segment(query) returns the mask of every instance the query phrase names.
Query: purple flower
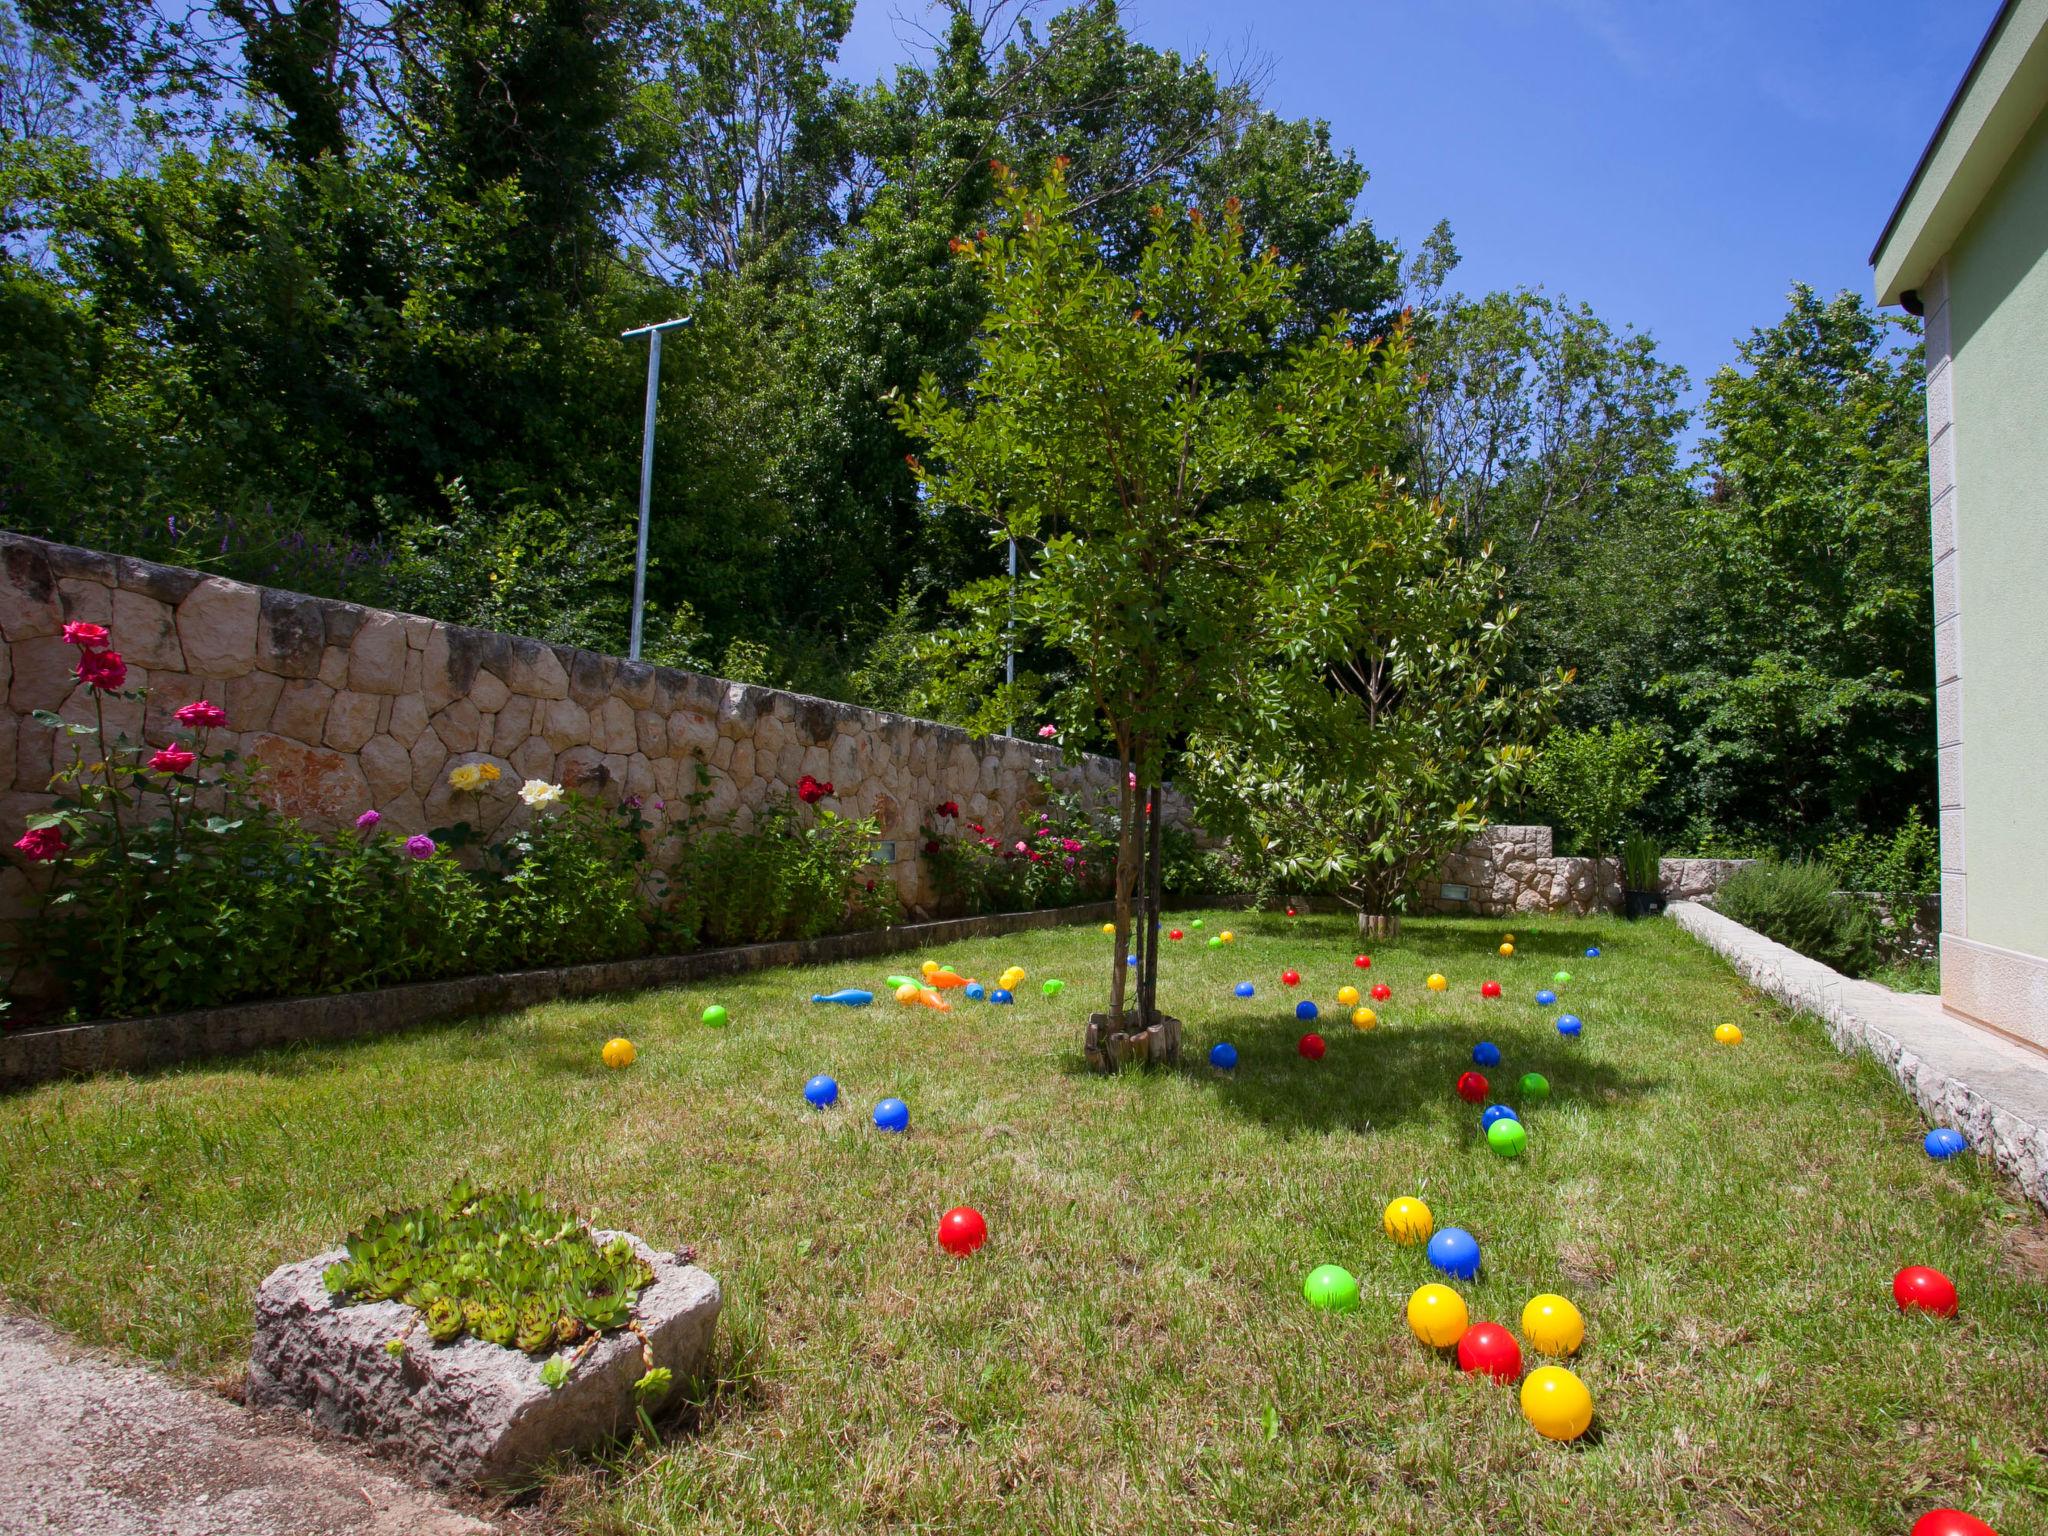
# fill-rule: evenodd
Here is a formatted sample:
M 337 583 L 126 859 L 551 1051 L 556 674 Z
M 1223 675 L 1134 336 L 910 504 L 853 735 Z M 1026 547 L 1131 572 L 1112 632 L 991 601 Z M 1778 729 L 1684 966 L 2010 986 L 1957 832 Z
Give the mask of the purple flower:
M 436 846 L 432 838 L 424 834 L 417 834 L 406 840 L 405 849 L 409 856 L 417 860 L 426 860 L 432 858 L 436 852 Z
M 362 813 L 355 821 L 355 825 L 359 831 L 367 832 L 375 828 L 381 821 L 381 813 L 374 809 L 369 809 Z

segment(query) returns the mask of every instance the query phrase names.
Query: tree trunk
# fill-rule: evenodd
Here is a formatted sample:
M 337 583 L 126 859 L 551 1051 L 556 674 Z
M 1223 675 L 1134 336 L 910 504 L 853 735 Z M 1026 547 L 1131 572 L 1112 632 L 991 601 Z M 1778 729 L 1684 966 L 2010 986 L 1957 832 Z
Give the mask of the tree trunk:
M 1146 840 L 1142 931 L 1146 938 L 1146 950 L 1140 969 L 1141 1027 L 1149 1029 L 1158 1022 L 1157 989 L 1157 966 L 1161 936 L 1163 876 L 1161 864 L 1163 805 L 1160 787 L 1157 783 L 1145 788 Z
M 1135 814 L 1137 810 L 1131 779 L 1132 752 L 1126 747 L 1119 754 L 1120 780 L 1119 784 L 1120 832 L 1115 882 L 1114 963 L 1109 1009 L 1110 1028 L 1117 1033 L 1123 1031 L 1132 911 L 1132 896 L 1138 873 L 1141 848 Z
M 1358 915 L 1358 929 L 1360 940 L 1382 940 L 1391 942 L 1399 938 L 1400 916 L 1396 914 L 1372 914 L 1361 910 Z

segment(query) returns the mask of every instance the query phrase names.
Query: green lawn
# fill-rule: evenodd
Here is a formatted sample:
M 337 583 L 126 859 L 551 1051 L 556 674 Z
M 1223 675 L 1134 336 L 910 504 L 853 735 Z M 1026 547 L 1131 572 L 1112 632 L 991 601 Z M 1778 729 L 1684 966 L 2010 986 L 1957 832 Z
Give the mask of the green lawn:
M 810 992 L 868 986 L 924 957 L 779 973 L 157 1075 L 52 1087 L 0 1101 L 0 1295 L 82 1334 L 225 1380 L 245 1355 L 251 1288 L 273 1265 L 323 1248 L 370 1209 L 431 1195 L 457 1177 L 526 1185 L 662 1246 L 689 1242 L 726 1287 L 720 1378 L 670 1442 L 553 1480 L 543 1506 L 568 1529 L 604 1532 L 1701 1532 L 1901 1532 L 1930 1504 L 1959 1503 L 2013 1536 L 2048 1530 L 2048 1230 L 1975 1160 L 1929 1163 L 1915 1111 L 1873 1063 L 1837 1056 L 1814 1021 L 1786 1018 L 1668 924 L 1516 922 L 1520 954 L 1498 960 L 1499 923 L 1419 921 L 1361 977 L 1340 919 L 1209 914 L 1206 932 L 1235 927 L 1235 947 L 1167 946 L 1163 994 L 1191 1031 L 1184 1071 L 1101 1080 L 1078 1068 L 1080 1022 L 1106 986 L 1105 938 L 1078 928 L 968 944 L 934 956 L 986 978 L 1014 961 L 1032 974 L 1015 1008 L 810 1007 Z M 1513 1392 L 1469 1379 L 1410 1337 L 1401 1308 L 1432 1271 L 1380 1233 L 1382 1206 L 1406 1193 L 1480 1237 L 1487 1268 L 1465 1291 L 1475 1317 L 1515 1325 L 1530 1294 L 1560 1290 L 1585 1311 L 1589 1338 L 1575 1365 L 1597 1403 L 1593 1433 L 1561 1447 L 1524 1425 Z M 1506 1051 L 1497 1086 L 1540 1069 L 1555 1095 L 1525 1114 L 1531 1150 L 1519 1163 L 1493 1157 L 1451 1084 L 1481 1037 Z M 1888 1296 L 1893 1269 L 1917 1261 L 1949 1271 L 1965 1299 L 1955 1322 L 1900 1316 Z M 1363 1310 L 1331 1317 L 1303 1305 L 1301 1278 L 1324 1261 L 1360 1275 Z M 1281 968 L 1294 964 L 1325 1009 L 1326 1061 L 1304 1063 Z M 990 1243 L 964 1262 L 936 1250 L 938 1214 L 965 1201 L 988 1215 Z M 1338 985 L 1363 979 L 1395 988 L 1376 1033 L 1356 1033 L 1330 1003 Z M 1562 963 L 1585 1037 L 1562 1041 L 1531 994 Z M 867 1112 L 889 1093 L 910 1102 L 910 1135 L 876 1133 Z M 837 1110 L 812 1112 L 799 1091 L 820 1070 L 843 1084 Z M 614 1033 L 639 1043 L 638 1065 L 609 1074 L 597 1050 Z M 1234 1078 L 1202 1065 L 1217 1038 L 1243 1052 Z M 714 999 L 732 1011 L 722 1032 L 695 1022 Z M 1748 1039 L 1718 1047 L 1711 1027 L 1732 1019 Z M 1071 984 L 1056 1002 L 1036 991 L 1053 974 Z

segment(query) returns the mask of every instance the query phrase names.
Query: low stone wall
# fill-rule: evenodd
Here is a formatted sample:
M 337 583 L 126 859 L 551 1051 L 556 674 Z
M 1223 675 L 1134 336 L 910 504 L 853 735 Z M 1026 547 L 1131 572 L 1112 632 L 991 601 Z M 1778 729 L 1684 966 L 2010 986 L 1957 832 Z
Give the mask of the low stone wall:
M 51 772 L 69 762 L 75 741 L 34 720 L 33 710 L 90 723 L 94 702 L 72 674 L 78 652 L 61 640 L 62 624 L 76 619 L 106 625 L 148 702 L 111 701 L 109 732 L 158 745 L 171 738 L 175 709 L 202 696 L 226 707 L 230 724 L 213 739 L 263 763 L 272 803 L 315 828 L 339 827 L 372 807 L 401 835 L 467 819 L 488 836 L 528 813 L 509 790 L 528 777 L 633 796 L 679 809 L 708 769 L 708 817 L 744 828 L 770 800 L 792 794 L 804 774 L 834 785 L 830 805 L 844 815 L 878 817 L 894 879 L 913 914 L 933 897 L 919 857 L 921 824 L 947 801 L 996 832 L 1017 828 L 1044 778 L 1101 800 L 1116 793 L 1116 764 L 1094 756 L 1063 766 L 1058 749 L 1034 740 L 974 736 L 950 726 L 417 617 L 236 583 L 202 573 L 0 533 L 0 824 L 18 836 L 22 816 L 47 807 Z M 474 806 L 448 788 L 449 768 L 467 762 L 493 763 L 508 782 Z M 24 873 L 10 862 L 0 874 L 0 919 L 20 916 L 29 897 Z M 1169 792 L 1168 815 L 1187 820 L 1185 802 Z
M 1495 915 L 1522 913 L 1558 913 L 1583 916 L 1620 907 L 1624 895 L 1619 861 L 1553 855 L 1553 830 L 1547 826 L 1495 825 L 1486 829 L 1447 861 L 1441 875 L 1422 889 L 1422 909 L 1431 913 Z M 1673 858 L 1660 861 L 1660 887 L 1668 900 L 1693 900 L 1711 893 L 1747 860 Z

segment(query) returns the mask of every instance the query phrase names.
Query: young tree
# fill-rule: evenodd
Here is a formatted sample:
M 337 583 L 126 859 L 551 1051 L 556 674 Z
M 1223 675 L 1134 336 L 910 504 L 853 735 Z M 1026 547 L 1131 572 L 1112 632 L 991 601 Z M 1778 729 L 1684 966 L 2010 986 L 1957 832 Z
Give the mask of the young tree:
M 1315 685 L 1315 672 L 1358 640 L 1381 566 L 1428 530 L 1429 516 L 1385 471 L 1408 399 L 1404 339 L 1360 347 L 1344 334 L 1343 316 L 1294 344 L 1280 334 L 1296 320 L 1293 273 L 1269 253 L 1251 253 L 1237 207 L 1152 211 L 1150 240 L 1132 277 L 1111 271 L 1079 227 L 1060 164 L 1036 193 L 998 169 L 1002 208 L 991 235 L 958 242 L 959 258 L 982 272 L 992 300 L 967 398 L 954 399 L 929 380 L 899 417 L 930 455 L 918 469 L 932 504 L 966 511 L 998 539 L 1015 538 L 1031 555 L 1021 582 L 995 578 L 965 590 L 971 650 L 999 645 L 1005 630 L 1069 659 L 1071 682 L 1050 703 L 1068 741 L 1098 728 L 1113 743 L 1122 775 L 1110 1011 L 1089 1034 L 1097 1065 L 1177 1053 L 1178 1026 L 1158 1013 L 1157 980 L 1161 787 L 1190 733 L 1209 728 L 1256 736 Z M 1126 1020 L 1127 975 L 1137 918 L 1136 1020 Z

